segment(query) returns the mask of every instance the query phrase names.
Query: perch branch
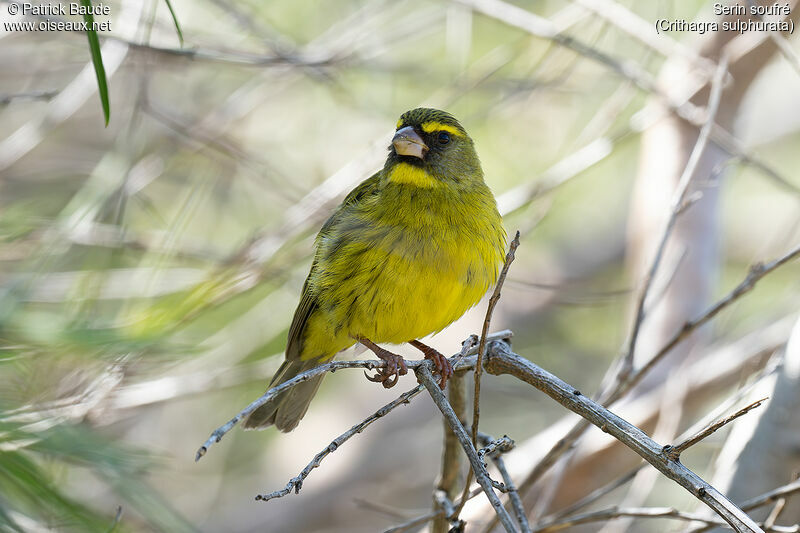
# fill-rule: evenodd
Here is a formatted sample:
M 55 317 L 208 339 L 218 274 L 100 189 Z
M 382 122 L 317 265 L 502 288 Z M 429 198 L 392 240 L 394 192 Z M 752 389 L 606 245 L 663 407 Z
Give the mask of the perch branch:
M 742 510 L 747 511 L 784 498 L 800 491 L 800 480 L 796 480 L 792 482 L 768 492 L 745 501 L 740 506 Z M 712 526 L 703 526 L 693 529 L 688 533 L 702 533 L 710 530 Z
M 284 391 L 289 389 L 316 376 L 346 368 L 355 368 L 373 370 L 384 367 L 386 363 L 378 360 L 356 360 L 354 361 L 335 361 L 324 364 L 299 374 L 290 380 L 270 389 L 243 409 L 225 424 L 213 431 L 211 435 L 202 446 L 198 449 L 195 460 L 199 461 L 213 444 L 220 441 L 236 424 L 256 409 Z M 475 363 L 475 357 L 468 357 L 456 363 L 455 369 L 473 368 Z M 511 338 L 512 334 L 508 329 L 489 335 L 487 341 Z M 407 361 L 407 366 L 413 370 L 425 360 Z M 476 353 L 476 349 L 470 349 L 466 354 L 471 355 Z

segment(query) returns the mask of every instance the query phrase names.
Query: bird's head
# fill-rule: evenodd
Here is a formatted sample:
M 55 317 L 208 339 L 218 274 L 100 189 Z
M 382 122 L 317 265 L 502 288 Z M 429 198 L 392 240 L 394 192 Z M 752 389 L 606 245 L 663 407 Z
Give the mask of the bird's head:
M 397 124 L 397 129 L 390 146 L 385 171 L 387 178 L 390 182 L 401 183 L 427 188 L 465 184 L 475 180 L 482 180 L 483 175 L 478 157 L 471 139 L 458 121 L 447 112 L 428 108 L 419 108 L 403 113 Z

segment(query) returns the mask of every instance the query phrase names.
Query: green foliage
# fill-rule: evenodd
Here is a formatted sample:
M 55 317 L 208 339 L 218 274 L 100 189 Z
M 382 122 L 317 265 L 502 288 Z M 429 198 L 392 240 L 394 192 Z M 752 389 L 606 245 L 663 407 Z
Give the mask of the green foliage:
M 100 98 L 105 120 L 105 124 L 107 127 L 110 119 L 110 107 L 108 89 L 108 85 L 99 42 L 96 30 L 94 28 L 94 18 L 92 12 L 92 5 L 91 0 L 80 0 L 81 5 L 86 9 L 83 16 L 85 22 L 87 23 L 88 29 L 86 33 L 88 41 L 93 65 L 95 70 L 98 86 L 98 91 Z

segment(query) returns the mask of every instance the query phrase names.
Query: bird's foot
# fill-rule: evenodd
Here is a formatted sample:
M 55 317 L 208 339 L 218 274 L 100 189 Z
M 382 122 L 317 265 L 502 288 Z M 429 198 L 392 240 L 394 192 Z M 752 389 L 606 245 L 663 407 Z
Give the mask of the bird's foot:
M 452 377 L 454 371 L 448 359 L 442 354 L 433 348 L 417 340 L 413 340 L 408 342 L 423 353 L 425 359 L 429 359 L 433 361 L 435 368 L 440 377 L 439 385 L 441 389 L 444 389 L 449 378 Z
M 381 359 L 388 364 L 384 367 L 377 371 L 375 375 L 370 376 L 365 372 L 367 379 L 373 382 L 377 382 L 382 384 L 384 388 L 391 388 L 396 384 L 400 376 L 407 374 L 407 367 L 403 357 L 380 347 L 368 339 L 360 337 L 359 342 L 372 351 Z

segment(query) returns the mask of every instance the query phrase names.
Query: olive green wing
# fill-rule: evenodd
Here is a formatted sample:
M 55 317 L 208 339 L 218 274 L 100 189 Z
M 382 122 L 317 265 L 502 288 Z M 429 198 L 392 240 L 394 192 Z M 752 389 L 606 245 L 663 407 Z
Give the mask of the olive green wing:
M 286 360 L 299 358 L 301 354 L 305 329 L 308 322 L 318 305 L 313 289 L 312 281 L 317 272 L 320 249 L 319 244 L 321 239 L 333 232 L 346 213 L 353 209 L 357 209 L 360 202 L 365 198 L 379 189 L 381 172 L 378 172 L 360 184 L 349 193 L 322 227 L 316 238 L 316 246 L 315 257 L 309 274 L 304 284 L 300 302 L 295 312 L 289 331 L 286 353 Z

